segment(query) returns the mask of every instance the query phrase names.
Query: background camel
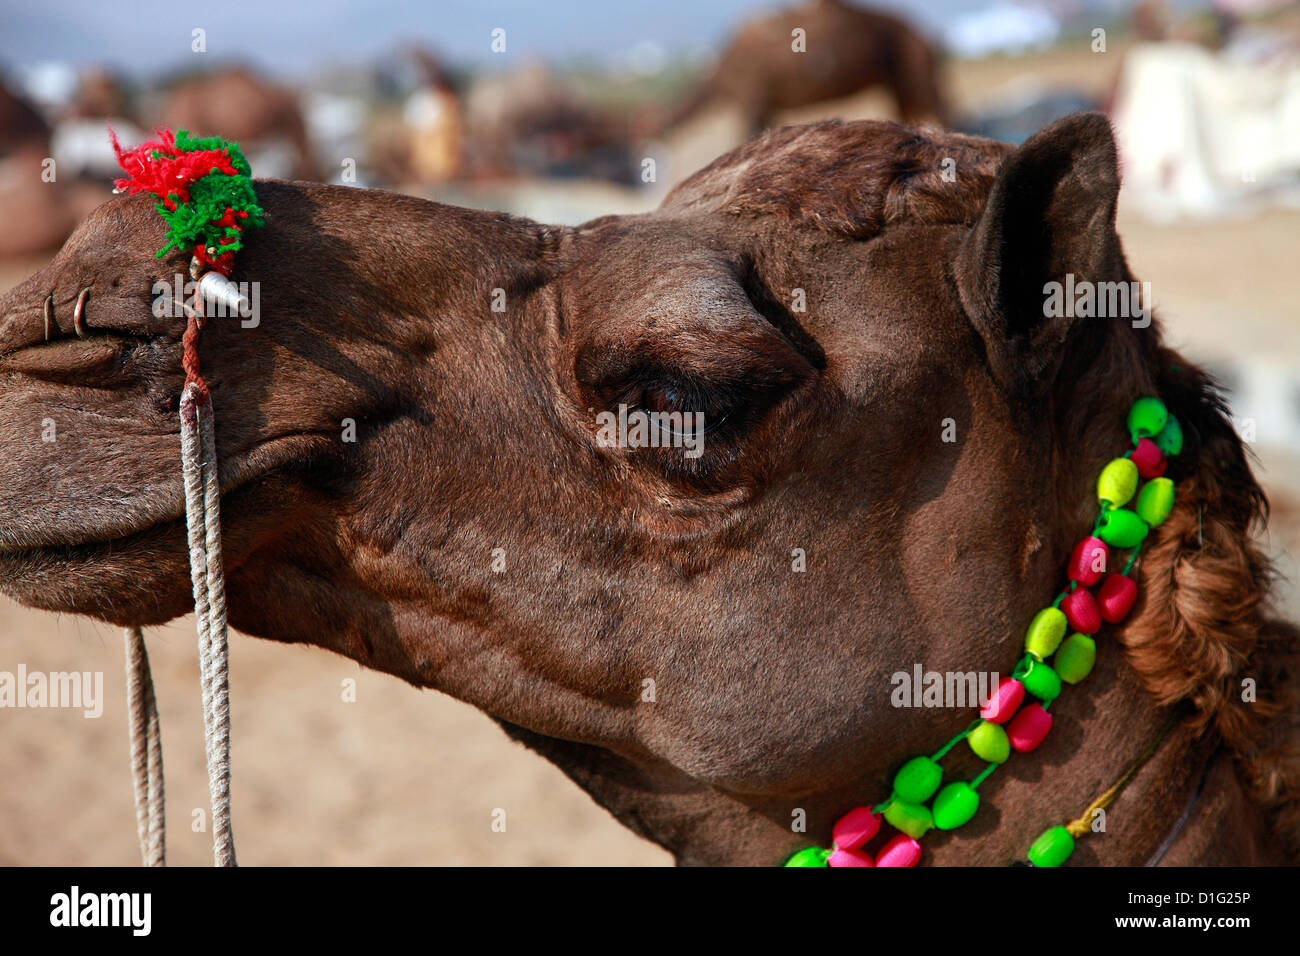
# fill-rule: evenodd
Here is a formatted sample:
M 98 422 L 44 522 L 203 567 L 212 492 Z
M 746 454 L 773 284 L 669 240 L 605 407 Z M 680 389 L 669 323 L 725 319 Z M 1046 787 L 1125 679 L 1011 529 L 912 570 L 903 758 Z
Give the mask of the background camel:
M 689 862 L 777 863 L 802 844 L 827 841 L 830 824 L 848 808 L 874 799 L 899 761 L 951 735 L 953 713 L 891 708 L 888 675 L 922 660 L 934 670 L 1002 670 L 1016 657 L 1025 620 L 1053 593 L 1070 546 L 1090 525 L 1094 475 L 1123 442 L 1123 413 L 1137 394 L 1162 394 L 1193 439 L 1171 468 L 1181 498 L 1142 563 L 1142 602 L 1080 692 L 1061 698 L 1049 741 L 987 784 L 992 812 L 930 846 L 933 862 L 1005 864 L 1128 761 L 1180 699 L 1194 714 L 1113 808 L 1106 836 L 1081 845 L 1076 862 L 1141 863 L 1161 843 L 1205 770 L 1205 790 L 1167 863 L 1276 862 L 1295 835 L 1294 703 L 1281 675 L 1295 634 L 1265 617 L 1266 568 L 1248 535 L 1262 500 L 1239 443 L 1204 375 L 1161 344 L 1158 325 L 1040 318 L 1042 284 L 1069 272 L 1111 282 L 1131 279 L 1112 222 L 1119 177 L 1106 121 L 1083 115 L 1058 123 L 1020 147 L 875 123 L 786 128 L 724 157 L 677 189 L 657 213 L 560 228 L 385 194 L 303 184 L 259 183 L 271 225 L 251 237 L 235 278 L 261 281 L 265 320 L 253 331 L 211 325 L 202 345 L 220 427 L 232 624 L 256 636 L 317 645 L 476 705 L 559 766 L 626 824 Z M 24 603 L 124 623 L 159 623 L 186 611 L 188 594 L 175 447 L 180 322 L 151 316 L 150 285 L 184 263 L 152 258 L 163 232 L 146 199 L 102 206 L 47 268 L 0 300 L 0 587 Z M 717 426 L 701 459 L 598 447 L 592 411 L 622 402 L 700 408 Z M 89 281 L 88 340 L 72 335 L 72 302 Z M 44 345 L 40 304 L 52 293 L 59 335 Z M 1262 703 L 1244 704 L 1236 691 L 1244 674 L 1259 680 Z M 38 440 L 47 417 L 59 424 L 57 444 Z M 793 811 L 808 813 L 808 834 L 790 832 Z M 943 419 L 953 418 L 961 440 L 941 442 Z M 341 441 L 344 417 L 357 421 L 358 442 Z M 957 159 L 956 182 L 940 177 L 942 158 Z M 791 567 L 792 548 L 807 552 L 807 572 Z M 790 308 L 794 288 L 805 291 L 807 312 Z
M 139 114 L 158 124 L 201 131 L 219 129 L 233 139 L 244 142 L 262 169 L 277 168 L 298 178 L 313 179 L 319 176 L 296 95 L 272 85 L 247 68 L 233 67 L 188 77 L 175 84 L 165 95 L 146 97 L 149 102 L 136 109 L 119 78 L 104 69 L 89 69 L 81 76 L 75 98 L 55 117 L 58 127 L 56 134 L 34 106 L 8 87 L 0 86 L 0 202 L 8 212 L 0 228 L 0 259 L 55 251 L 79 221 L 104 199 L 103 179 L 117 168 L 104 131 L 110 121 L 127 143 L 142 141 L 147 124 L 137 122 Z M 57 164 L 47 171 L 46 163 L 58 156 Z
M 668 127 L 679 125 L 710 104 L 721 101 L 739 105 L 751 135 L 770 125 L 778 111 L 842 97 L 879 85 L 891 93 L 902 121 L 915 122 L 925 119 L 946 123 L 948 112 L 941 85 L 939 55 L 923 36 L 899 18 L 835 0 L 812 0 L 805 5 L 754 18 L 743 25 L 722 52 L 711 76 L 669 117 Z M 794 52 L 795 30 L 803 30 L 804 52 Z
M 0 83 L 0 144 L 6 154 L 30 146 L 42 148 L 47 145 L 50 134 L 48 126 L 34 106 L 5 83 Z
M 186 128 L 200 135 L 213 135 L 219 130 L 224 137 L 241 143 L 251 157 L 260 150 L 276 147 L 287 149 L 286 166 L 294 178 L 317 179 L 320 173 L 311 149 L 297 96 L 288 90 L 279 88 L 245 67 L 229 67 L 183 79 L 170 90 L 163 105 L 160 121 L 171 128 Z
M 91 191 L 76 180 L 72 170 L 51 165 L 51 130 L 34 105 L 4 82 L 0 82 L 0 206 L 6 210 L 0 224 L 0 258 L 54 252 L 81 219 L 103 199 L 103 189 L 97 184 Z

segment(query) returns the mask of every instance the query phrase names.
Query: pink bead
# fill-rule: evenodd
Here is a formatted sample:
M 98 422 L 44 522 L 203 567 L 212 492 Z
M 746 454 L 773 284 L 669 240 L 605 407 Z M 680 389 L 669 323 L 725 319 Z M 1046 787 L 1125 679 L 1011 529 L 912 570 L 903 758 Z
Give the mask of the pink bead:
M 860 850 L 848 850 L 836 848 L 828 859 L 828 865 L 832 867 L 871 867 L 876 865 L 870 854 Z
M 832 836 L 834 845 L 837 849 L 848 850 L 856 850 L 864 845 L 874 837 L 880 828 L 880 817 L 866 807 L 859 807 L 844 815 L 834 826 Z
M 1090 536 L 1079 542 L 1073 550 L 1068 567 L 1069 578 L 1085 586 L 1091 586 L 1101 579 L 1106 570 L 1109 553 L 1107 546 L 1101 539 Z
M 1118 623 L 1126 617 L 1134 605 L 1137 595 L 1137 584 L 1131 578 L 1119 573 L 1113 573 L 1108 576 L 1099 589 L 1097 599 L 1103 619 L 1110 623 Z
M 1142 438 L 1129 458 L 1136 466 L 1141 477 L 1149 480 L 1163 475 L 1167 464 L 1164 454 L 1156 444 L 1149 438 Z
M 1073 629 L 1086 635 L 1093 635 L 1102 625 L 1102 614 L 1096 598 L 1088 589 L 1080 587 L 1069 593 L 1062 601 L 1060 607 Z
M 1050 730 L 1053 722 L 1052 716 L 1039 703 L 1033 703 L 1019 712 L 1006 729 L 1011 746 L 1018 752 L 1025 753 L 1032 751 L 1040 744 Z
M 921 847 L 918 841 L 904 834 L 898 834 L 881 848 L 876 858 L 876 867 L 908 867 L 915 866 L 921 857 Z
M 980 717 L 992 723 L 1004 723 L 1014 714 L 1024 698 L 1025 690 L 1022 682 L 1010 677 L 1002 677 L 994 693 L 980 712 Z

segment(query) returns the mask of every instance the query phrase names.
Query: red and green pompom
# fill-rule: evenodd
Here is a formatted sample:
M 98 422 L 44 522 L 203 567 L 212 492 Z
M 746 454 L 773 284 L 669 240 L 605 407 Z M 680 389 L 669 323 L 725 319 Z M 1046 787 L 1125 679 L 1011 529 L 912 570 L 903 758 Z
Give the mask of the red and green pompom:
M 216 137 L 194 138 L 185 130 L 157 130 L 159 140 L 145 143 L 133 149 L 123 150 L 111 130 L 112 144 L 126 177 L 115 181 L 116 191 L 129 193 L 150 192 L 161 200 L 155 208 L 168 224 L 167 243 L 156 253 L 159 258 L 174 248 L 189 250 L 202 265 L 228 275 L 233 265 L 234 254 L 242 248 L 242 233 L 245 228 L 263 226 L 266 220 L 251 183 L 251 168 L 237 144 Z

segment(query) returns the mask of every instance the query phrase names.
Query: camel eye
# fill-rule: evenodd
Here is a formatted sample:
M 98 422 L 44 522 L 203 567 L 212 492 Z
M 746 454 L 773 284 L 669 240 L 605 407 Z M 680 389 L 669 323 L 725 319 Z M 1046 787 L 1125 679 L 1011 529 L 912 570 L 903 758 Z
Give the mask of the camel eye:
M 654 382 L 635 386 L 625 391 L 615 404 L 624 404 L 629 411 L 637 410 L 653 414 L 676 415 L 702 415 L 703 432 L 710 432 L 731 418 L 743 401 L 743 397 L 719 390 L 662 382 Z
M 685 407 L 686 398 L 681 391 L 670 386 L 656 386 L 643 389 L 637 405 L 647 411 L 667 413 L 693 411 Z

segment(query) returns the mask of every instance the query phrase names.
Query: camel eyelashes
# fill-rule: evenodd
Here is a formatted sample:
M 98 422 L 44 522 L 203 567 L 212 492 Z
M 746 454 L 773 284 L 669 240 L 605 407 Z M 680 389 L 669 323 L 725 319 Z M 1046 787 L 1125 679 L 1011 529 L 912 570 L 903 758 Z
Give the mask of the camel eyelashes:
M 732 416 L 744 401 L 744 397 L 719 389 L 661 379 L 648 379 L 625 387 L 609 405 L 625 405 L 629 411 L 638 410 L 655 413 L 703 413 L 706 432 Z
M 650 386 L 643 389 L 635 407 L 639 407 L 647 411 L 669 413 L 694 411 L 690 397 L 682 390 L 669 385 Z
M 734 398 L 728 401 L 696 401 L 682 391 L 671 386 L 661 386 L 644 389 L 637 405 L 628 408 L 640 408 L 651 412 L 674 413 L 704 412 L 705 416 L 702 431 L 703 435 L 713 433 L 725 423 L 731 419 L 740 406 L 741 400 Z

